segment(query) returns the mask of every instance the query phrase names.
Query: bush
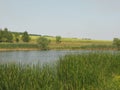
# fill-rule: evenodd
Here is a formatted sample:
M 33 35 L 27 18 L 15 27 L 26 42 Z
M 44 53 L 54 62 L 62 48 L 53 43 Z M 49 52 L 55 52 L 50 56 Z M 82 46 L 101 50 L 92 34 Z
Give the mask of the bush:
M 116 38 L 114 38 L 113 41 L 113 45 L 115 45 L 119 51 L 120 49 L 120 39 Z
M 27 32 L 28 31 L 25 31 L 22 36 L 23 43 L 24 42 L 29 42 L 30 40 L 30 38 Z
M 43 50 L 47 50 L 48 48 L 49 43 L 50 45 L 50 40 L 43 36 L 42 36 L 38 38 L 37 42 L 39 47 Z

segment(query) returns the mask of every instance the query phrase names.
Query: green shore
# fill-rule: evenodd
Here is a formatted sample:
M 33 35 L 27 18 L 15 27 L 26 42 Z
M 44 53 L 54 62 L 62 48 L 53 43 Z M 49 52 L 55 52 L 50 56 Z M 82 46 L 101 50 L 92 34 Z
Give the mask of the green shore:
M 67 55 L 65 56 L 60 58 L 57 63 L 51 66 L 52 65 L 45 65 L 41 67 L 42 66 L 37 65 L 29 66 L 31 65 L 12 64 L 0 64 L 0 90 L 120 90 L 120 53 L 88 53 L 90 54 L 85 54 Z
M 57 50 L 55 49 L 60 50 L 67 50 L 65 49 L 74 50 L 116 50 L 116 47 L 112 45 L 112 42 L 108 41 L 109 42 L 105 41 L 107 42 L 101 41 L 92 41 L 86 42 L 88 41 L 84 41 L 80 40 L 82 41 L 71 41 L 73 42 L 69 41 L 64 41 L 58 44 L 54 41 L 50 41 L 52 42 L 48 45 L 48 49 L 51 50 Z M 13 50 L 41 50 L 41 48 L 39 48 L 38 44 L 34 42 L 30 42 L 28 43 L 0 43 L 0 51 Z
M 84 49 L 93 50 L 99 49 L 100 50 L 112 50 L 116 49 L 114 45 L 113 47 L 113 43 L 112 41 L 104 40 L 85 40 L 77 38 L 61 38 L 61 42 L 60 43 L 56 43 L 56 37 L 50 36 L 45 36 L 46 38 L 50 40 L 50 44 L 48 45 L 48 49 L 53 50 L 55 49 L 60 50 L 66 49 L 75 50 L 75 49 L 78 50 Z M 40 36 L 30 35 L 30 41 L 28 42 L 23 42 L 20 38 L 20 41 L 19 42 L 15 42 L 15 40 L 12 40 L 14 41 L 10 43 L 8 42 L 0 42 L 0 51 L 9 50 L 38 50 L 42 49 L 38 47 L 37 40 Z M 21 39 L 21 36 L 20 37 Z

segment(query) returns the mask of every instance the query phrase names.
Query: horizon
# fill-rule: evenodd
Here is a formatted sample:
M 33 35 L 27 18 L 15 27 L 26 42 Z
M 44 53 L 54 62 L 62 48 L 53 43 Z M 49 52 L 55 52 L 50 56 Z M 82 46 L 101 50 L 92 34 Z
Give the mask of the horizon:
M 58 36 L 72 38 L 89 38 L 93 40 L 113 40 L 113 38 L 120 38 L 120 24 L 119 26 L 120 20 L 120 0 L 105 0 L 107 1 L 101 0 L 85 0 L 64 0 L 59 1 L 51 0 L 52 1 L 46 0 L 45 1 L 37 0 L 33 1 L 25 0 L 18 1 L 14 0 L 6 1 L 8 0 L 1 0 L 0 3 L 0 12 L 1 10 L 0 19 L 0 28 L 8 28 L 8 30 L 15 32 L 22 32 L 26 31 L 31 34 L 35 34 L 53 36 Z

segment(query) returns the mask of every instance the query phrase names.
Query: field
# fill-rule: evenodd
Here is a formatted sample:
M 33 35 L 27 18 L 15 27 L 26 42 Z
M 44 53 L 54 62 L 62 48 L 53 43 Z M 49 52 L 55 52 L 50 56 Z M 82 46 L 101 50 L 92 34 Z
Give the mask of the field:
M 61 43 L 57 44 L 59 43 L 56 43 L 56 38 L 52 36 L 46 36 L 46 38 L 48 38 L 51 42 L 49 45 L 49 49 L 97 49 L 101 50 L 100 49 L 104 50 L 105 49 L 109 50 L 109 49 L 111 50 L 112 48 L 112 50 L 116 48 L 112 45 L 112 41 L 102 40 L 84 40 L 76 38 L 64 38 L 64 36 L 61 40 Z M 40 49 L 37 44 L 37 39 L 41 36 L 35 36 L 31 35 L 30 37 L 31 39 L 29 43 L 25 43 L 20 40 L 19 43 L 14 42 L 12 43 L 7 43 L 3 42 L 5 43 L 0 43 L 0 50 L 9 49 L 9 50 L 12 49 L 18 50 L 22 49 L 20 50 L 24 49 L 23 50 L 27 49 L 26 50 L 30 49 L 31 50 L 35 50 Z
M 46 36 L 46 39 L 47 37 L 50 41 L 51 39 L 51 42 L 49 46 L 50 49 L 98 49 L 96 48 L 101 49 L 113 49 L 116 48 L 112 45 L 112 41 L 102 40 L 84 40 L 77 38 L 67 38 L 63 37 L 61 40 L 61 43 L 57 44 L 59 43 L 56 43 L 56 38 L 52 36 Z M 39 36 L 31 36 L 31 43 L 36 43 L 36 41 Z
M 15 64 L 0 64 L 0 90 L 120 90 L 120 53 L 104 53 L 106 52 L 97 53 L 93 52 L 95 53 L 78 54 L 74 55 L 74 54 L 65 56 L 60 58 L 56 64 L 50 65 L 46 65 L 42 66 L 36 65 L 31 66 L 27 65 Z

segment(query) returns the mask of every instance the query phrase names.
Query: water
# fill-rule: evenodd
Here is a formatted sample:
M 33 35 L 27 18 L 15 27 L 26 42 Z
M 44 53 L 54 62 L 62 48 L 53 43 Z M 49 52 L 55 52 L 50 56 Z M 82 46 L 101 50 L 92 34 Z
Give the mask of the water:
M 14 63 L 29 64 L 37 64 L 37 63 L 41 64 L 48 63 L 52 63 L 60 59 L 58 58 L 61 57 L 67 54 L 73 53 L 71 54 L 79 53 L 83 53 L 92 52 L 90 51 L 75 50 L 70 51 L 72 50 L 51 50 L 49 51 L 14 51 L 0 52 L 0 63 Z
M 74 53 L 83 52 L 81 51 L 76 51 L 62 50 L 57 51 L 59 50 L 51 50 L 49 51 L 14 51 L 0 52 L 0 63 L 16 63 L 29 64 L 33 64 L 42 63 L 40 64 L 54 62 L 59 59 L 59 57 L 63 56 L 70 53 Z

